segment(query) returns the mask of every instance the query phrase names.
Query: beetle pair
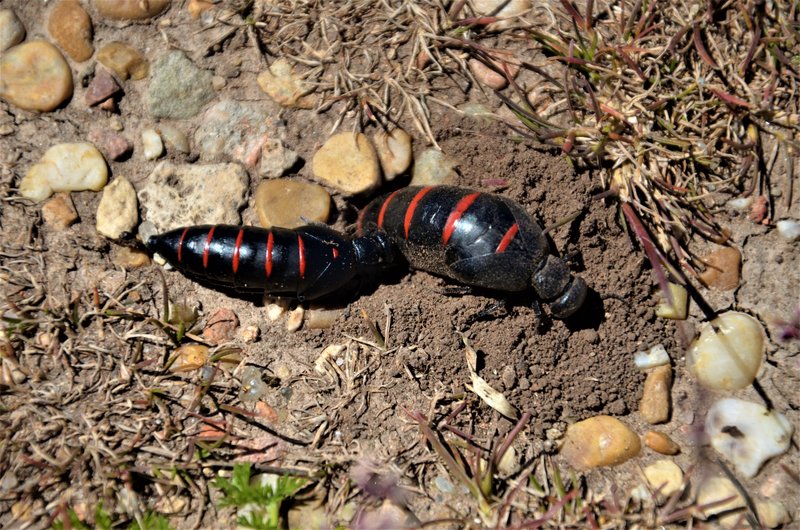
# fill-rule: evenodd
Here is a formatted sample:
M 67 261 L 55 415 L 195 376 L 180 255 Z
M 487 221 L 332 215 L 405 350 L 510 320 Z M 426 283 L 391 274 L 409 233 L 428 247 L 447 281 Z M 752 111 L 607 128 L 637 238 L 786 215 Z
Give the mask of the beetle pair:
M 351 238 L 325 226 L 307 226 L 295 229 L 203 225 L 176 229 L 150 238 L 147 246 L 180 271 L 210 283 L 243 291 L 264 291 L 270 295 L 294 297 L 302 300 L 318 298 L 340 289 L 355 278 L 392 265 L 403 257 L 412 267 L 450 278 L 467 285 L 502 291 L 522 291 L 532 286 L 540 299 L 548 304 L 554 317 L 565 318 L 577 311 L 586 297 L 587 287 L 583 279 L 572 275 L 564 262 L 550 253 L 546 238 L 538 225 L 519 204 L 500 196 L 452 186 L 405 187 L 372 201 L 360 212 L 356 236 Z

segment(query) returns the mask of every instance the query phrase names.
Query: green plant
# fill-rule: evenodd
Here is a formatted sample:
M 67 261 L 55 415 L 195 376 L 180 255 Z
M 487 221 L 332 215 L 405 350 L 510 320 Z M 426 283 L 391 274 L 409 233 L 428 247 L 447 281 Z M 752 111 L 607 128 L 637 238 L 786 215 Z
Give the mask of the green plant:
M 235 465 L 230 478 L 218 477 L 212 484 L 223 492 L 224 497 L 220 502 L 220 506 L 232 506 L 240 509 L 240 514 L 237 521 L 239 525 L 260 530 L 279 529 L 280 511 L 283 503 L 297 493 L 305 485 L 305 480 L 295 477 L 284 475 L 279 476 L 274 485 L 254 482 L 251 475 L 251 467 L 249 463 Z M 240 515 L 243 508 L 250 511 L 245 515 Z

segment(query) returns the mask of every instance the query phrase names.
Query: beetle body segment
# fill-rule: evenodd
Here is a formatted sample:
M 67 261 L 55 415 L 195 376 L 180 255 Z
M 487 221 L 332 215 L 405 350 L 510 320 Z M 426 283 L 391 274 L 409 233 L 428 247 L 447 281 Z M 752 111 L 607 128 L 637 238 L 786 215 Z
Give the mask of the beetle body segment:
M 540 227 L 518 203 L 500 196 L 452 186 L 406 187 L 368 203 L 360 215 L 357 228 L 360 235 L 383 231 L 413 267 L 447 277 L 469 285 L 503 291 L 521 291 L 533 286 L 540 298 L 549 303 L 555 317 L 564 318 L 575 312 L 585 300 L 586 284 L 582 279 L 573 277 L 563 261 L 549 253 L 548 243 Z
M 159 254 L 174 267 L 189 276 L 209 283 L 243 292 L 262 291 L 275 296 L 286 296 L 302 300 L 318 298 L 331 293 L 349 283 L 359 274 L 364 274 L 368 269 L 384 267 L 394 262 L 394 255 L 390 245 L 383 236 L 372 234 L 354 240 L 324 226 L 308 226 L 296 229 L 247 227 L 226 225 L 200 225 L 175 229 L 148 239 L 148 247 Z

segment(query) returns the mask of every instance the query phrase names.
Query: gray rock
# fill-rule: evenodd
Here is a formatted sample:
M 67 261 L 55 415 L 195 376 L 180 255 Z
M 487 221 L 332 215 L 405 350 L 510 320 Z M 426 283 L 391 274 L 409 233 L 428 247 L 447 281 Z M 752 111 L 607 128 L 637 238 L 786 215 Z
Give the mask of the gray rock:
M 276 104 L 249 103 L 232 100 L 225 100 L 214 105 L 205 113 L 202 123 L 195 133 L 195 142 L 202 159 L 211 161 L 232 160 L 253 168 L 259 166 L 259 175 L 270 177 L 279 177 L 297 162 L 297 154 L 284 146 L 281 139 L 284 134 L 283 128 L 275 117 L 280 109 Z
M 415 186 L 434 185 L 451 184 L 455 181 L 456 175 L 455 169 L 457 162 L 453 160 L 437 149 L 429 148 L 422 152 L 414 164 L 412 178 L 410 185 Z
M 25 27 L 16 15 L 12 9 L 2 9 L 0 12 L 0 52 L 4 51 L 9 48 L 21 42 L 25 36 Z
M 245 195 L 249 185 L 247 173 L 241 165 L 229 163 L 225 164 L 194 165 L 190 164 L 176 165 L 166 161 L 159 164 L 147 178 L 147 182 L 138 194 L 140 202 L 146 210 L 146 219 L 154 224 L 159 233 L 176 227 L 199 224 L 239 224 L 241 220 L 239 211 L 245 204 Z
M 212 74 L 197 67 L 189 60 L 183 52 L 174 51 L 159 58 L 152 66 L 150 82 L 146 96 L 146 102 L 150 116 L 158 118 L 174 118 L 183 119 L 190 118 L 198 114 L 203 106 L 216 96 L 211 83 Z

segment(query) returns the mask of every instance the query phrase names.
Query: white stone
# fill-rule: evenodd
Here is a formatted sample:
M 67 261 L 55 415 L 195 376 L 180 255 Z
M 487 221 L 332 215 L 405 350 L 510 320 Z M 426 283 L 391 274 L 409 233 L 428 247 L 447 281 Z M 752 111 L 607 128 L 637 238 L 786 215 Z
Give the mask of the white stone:
M 190 145 L 187 135 L 179 128 L 167 123 L 161 123 L 156 130 L 159 133 L 170 149 L 174 149 L 179 152 L 185 154 L 190 153 Z
M 104 187 L 107 182 L 108 172 L 105 160 L 100 152 L 90 143 L 65 143 L 56 145 L 47 150 L 42 159 L 30 168 L 20 183 L 19 191 L 22 196 L 39 202 L 51 196 L 54 192 L 91 190 L 98 191 Z
M 774 528 L 786 525 L 792 521 L 792 518 L 786 507 L 779 501 L 772 499 L 759 499 L 754 502 L 758 514 L 760 522 L 768 528 Z
M 495 15 L 503 20 L 488 25 L 487 29 L 491 31 L 495 31 L 507 28 L 512 26 L 519 25 L 520 21 L 514 17 L 520 16 L 530 10 L 532 4 L 531 0 L 473 0 L 472 4 L 475 10 L 479 15 L 484 16 Z
M 455 168 L 458 163 L 437 149 L 429 148 L 422 152 L 415 161 L 412 173 L 412 179 L 410 185 L 414 186 L 431 185 L 452 184 L 456 177 Z
M 671 459 L 661 459 L 645 467 L 643 471 L 648 484 L 653 492 L 658 492 L 659 497 L 669 497 L 683 488 L 683 472 L 679 466 Z
M 243 167 L 238 164 L 210 164 L 206 165 L 188 164 L 178 165 L 165 161 L 157 165 L 138 194 L 139 201 L 146 210 L 146 219 L 152 222 L 160 233 L 181 226 L 203 224 L 239 224 L 241 220 L 239 211 L 245 206 L 245 195 L 249 187 L 249 178 Z
M 706 418 L 705 429 L 713 448 L 722 455 L 744 476 L 753 477 L 767 460 L 783 453 L 789 448 L 793 427 L 786 417 L 774 410 L 768 411 L 763 405 L 732 398 L 725 398 L 716 402 L 710 409 Z
M 645 370 L 670 363 L 670 358 L 665 348 L 662 344 L 657 344 L 648 351 L 640 351 L 635 354 L 634 361 L 636 367 L 641 370 Z
M 105 188 L 97 210 L 96 221 L 96 228 L 99 233 L 111 239 L 119 239 L 124 233 L 133 233 L 138 221 L 138 203 L 135 190 L 131 183 L 123 177 L 116 177 L 112 183 Z
M 718 390 L 734 390 L 743 388 L 751 384 L 755 378 L 764 358 L 765 336 L 762 325 L 754 318 L 744 313 L 730 311 L 720 315 L 713 322 L 704 324 L 698 337 L 686 352 L 686 366 L 704 387 Z M 720 332 L 715 332 L 715 326 Z
M 25 33 L 25 29 L 22 23 L 12 9 L 2 9 L 0 12 L 0 53 L 19 43 L 24 39 Z
M 373 141 L 381 166 L 385 178 L 388 182 L 408 170 L 412 159 L 412 140 L 410 135 L 402 129 L 398 128 L 388 133 L 382 130 L 376 133 L 373 137 Z
M 163 143 L 161 137 L 155 129 L 149 128 L 142 131 L 143 155 L 148 160 L 154 160 L 160 157 L 164 151 Z
M 722 477 L 710 477 L 703 481 L 698 487 L 696 503 L 698 507 L 698 516 L 704 519 L 717 514 L 745 506 L 745 501 L 741 494 L 734 484 L 728 478 Z M 707 506 L 726 499 L 730 499 L 729 501 L 711 506 Z
M 800 237 L 800 223 L 796 220 L 782 220 L 777 222 L 776 226 L 779 233 L 783 238 L 791 242 L 797 241 Z

